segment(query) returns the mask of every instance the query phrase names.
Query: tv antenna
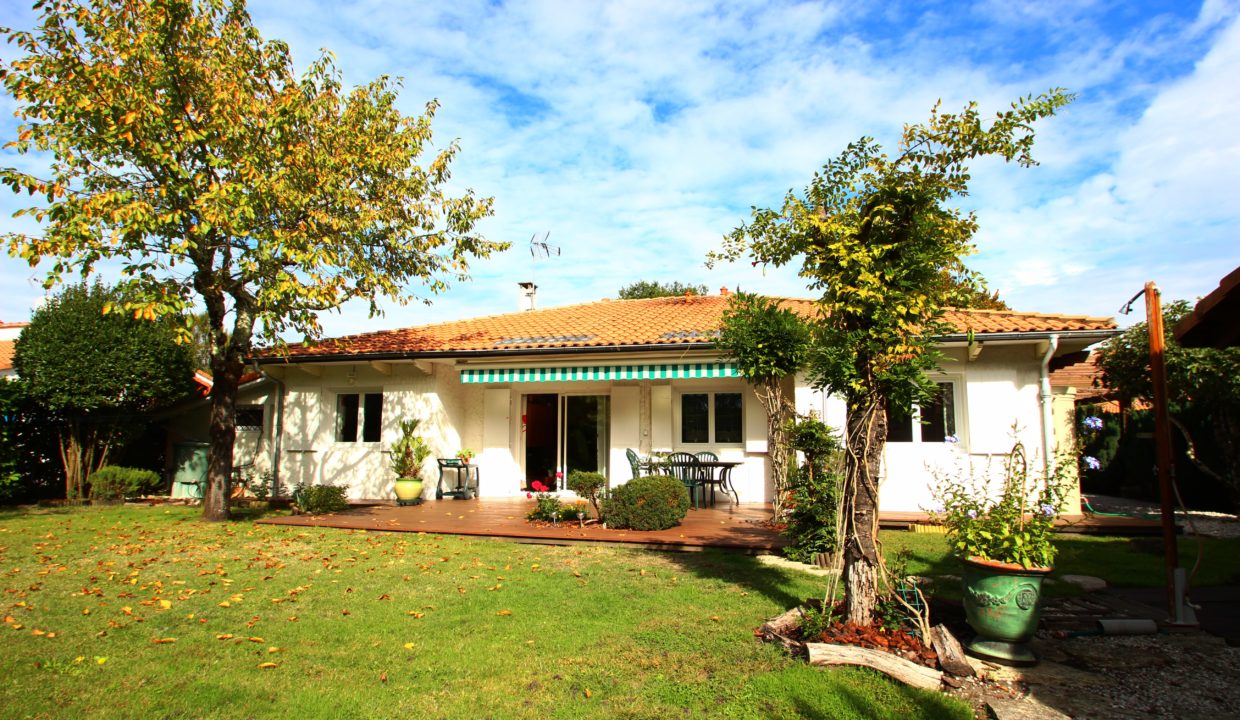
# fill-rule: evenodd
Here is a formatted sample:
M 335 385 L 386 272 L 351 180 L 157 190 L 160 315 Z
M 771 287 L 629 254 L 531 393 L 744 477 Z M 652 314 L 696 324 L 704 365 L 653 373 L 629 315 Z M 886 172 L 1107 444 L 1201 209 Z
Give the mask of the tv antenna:
M 541 239 L 539 239 L 539 233 L 534 233 L 529 242 L 529 248 L 532 260 L 531 282 L 535 281 L 537 263 L 540 258 L 545 259 L 555 256 L 561 256 L 561 249 L 559 246 L 551 245 L 547 242 L 549 235 L 549 230 L 541 234 Z

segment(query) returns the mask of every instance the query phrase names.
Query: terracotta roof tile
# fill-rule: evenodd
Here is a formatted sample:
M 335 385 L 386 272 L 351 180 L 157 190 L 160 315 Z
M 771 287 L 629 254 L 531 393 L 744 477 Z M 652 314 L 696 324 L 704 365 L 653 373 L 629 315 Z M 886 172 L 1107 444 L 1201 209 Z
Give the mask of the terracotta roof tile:
M 716 336 L 728 296 L 673 297 L 635 300 L 605 300 L 577 305 L 491 316 L 402 329 L 361 334 L 326 340 L 315 346 L 289 345 L 290 357 L 360 355 L 424 354 L 457 352 L 606 347 L 645 347 L 662 345 L 711 344 Z M 1108 330 L 1117 327 L 1111 318 L 999 311 L 949 310 L 945 319 L 962 334 L 971 330 L 978 335 L 994 333 Z M 816 312 L 815 302 L 802 299 L 780 299 L 781 303 L 808 318 Z
M 1076 388 L 1077 392 L 1076 397 L 1077 401 L 1088 400 L 1099 398 L 1110 398 L 1111 389 L 1101 386 L 1101 370 L 1097 364 L 1098 352 L 1092 352 L 1086 360 L 1062 368 L 1054 371 L 1049 375 L 1052 386 L 1064 386 Z
M 13 360 L 15 349 L 15 341 L 11 340 L 0 340 L 0 371 L 6 371 L 13 368 Z

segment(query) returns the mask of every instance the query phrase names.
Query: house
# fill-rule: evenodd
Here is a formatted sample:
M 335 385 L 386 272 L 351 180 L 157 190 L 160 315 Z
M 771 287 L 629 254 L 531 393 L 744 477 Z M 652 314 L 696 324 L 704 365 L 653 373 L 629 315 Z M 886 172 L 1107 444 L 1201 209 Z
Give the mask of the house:
M 644 454 L 669 450 L 714 451 L 721 459 L 741 462 L 731 477 L 742 502 L 770 501 L 765 413 L 745 380 L 714 346 L 727 294 L 618 301 L 609 300 L 342 337 L 313 346 L 291 345 L 284 356 L 269 354 L 255 358 L 263 379 L 241 393 L 237 463 L 252 463 L 256 471 L 273 469 L 285 487 L 301 482 L 343 484 L 352 499 L 391 499 L 393 479 L 386 457 L 403 417 L 418 417 L 437 456 L 450 457 L 463 447 L 475 450 L 482 497 L 516 496 L 537 479 L 552 485 L 557 476 L 576 469 L 603 472 L 614 486 L 631 478 L 626 448 Z M 893 421 L 880 499 L 883 509 L 914 511 L 929 504 L 930 468 L 963 453 L 978 460 L 1008 452 L 1017 438 L 1038 458 L 1072 432 L 1071 392 L 1051 386 L 1049 375 L 1058 361 L 1116 333 L 1110 318 L 997 311 L 948 311 L 947 319 L 955 331 L 938 339 L 946 357 L 935 377 L 945 391 L 940 401 Z M 803 377 L 789 382 L 799 413 L 814 411 L 831 426 L 843 427 L 843 402 L 814 390 Z M 781 303 L 808 317 L 815 311 L 811 300 L 783 299 Z
M 24 328 L 28 326 L 29 322 L 6 322 L 0 321 L 0 380 L 17 378 L 17 374 L 13 362 L 15 351 L 16 341 Z
M 1174 329 L 1175 338 L 1183 347 L 1206 347 L 1223 348 L 1240 346 L 1240 266 L 1221 279 L 1218 287 L 1197 302 L 1192 312 L 1177 323 Z

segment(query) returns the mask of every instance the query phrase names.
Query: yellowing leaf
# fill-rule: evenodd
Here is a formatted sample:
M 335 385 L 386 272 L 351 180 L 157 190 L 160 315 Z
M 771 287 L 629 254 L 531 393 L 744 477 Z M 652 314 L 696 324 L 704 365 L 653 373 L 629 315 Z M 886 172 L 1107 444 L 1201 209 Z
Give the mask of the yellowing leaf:
M 155 638 L 150 641 L 154 644 L 169 644 L 177 642 L 176 638 Z
M 220 634 L 216 636 L 216 640 L 229 640 L 235 636 L 231 634 Z
M 227 601 L 223 601 L 217 604 L 219 605 L 217 606 L 225 608 L 231 607 L 231 604 Z
M 411 642 L 406 642 L 403 646 L 405 649 L 410 650 L 414 649 L 415 645 L 415 643 Z
M 170 609 L 172 606 L 172 602 L 162 598 L 159 602 L 160 606 L 164 609 Z
M 257 665 L 257 668 L 262 669 L 273 669 L 279 667 L 279 663 L 273 662 L 262 662 Z
M 497 616 L 510 616 L 513 614 L 511 610 L 507 609 L 504 609 L 497 612 Z
M 105 657 L 96 656 L 94 659 L 97 665 L 101 665 L 105 664 L 109 658 Z

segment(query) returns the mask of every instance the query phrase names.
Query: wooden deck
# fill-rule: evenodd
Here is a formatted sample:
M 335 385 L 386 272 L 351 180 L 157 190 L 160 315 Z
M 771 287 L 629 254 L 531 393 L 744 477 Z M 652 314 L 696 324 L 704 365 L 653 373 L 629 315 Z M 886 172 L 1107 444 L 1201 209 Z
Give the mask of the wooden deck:
M 593 523 L 581 528 L 576 522 L 560 523 L 558 527 L 526 521 L 525 516 L 534 506 L 533 501 L 523 498 L 489 498 L 470 500 L 446 499 L 426 502 L 418 506 L 379 505 L 358 507 L 342 512 L 317 516 L 304 515 L 262 519 L 257 522 L 268 524 L 497 537 L 523 541 L 557 544 L 577 543 L 632 544 L 665 549 L 694 550 L 713 547 L 759 552 L 773 551 L 785 545 L 785 538 L 762 522 L 771 516 L 770 505 L 744 504 L 733 507 L 723 502 L 713 508 L 691 509 L 681 525 L 665 531 L 642 531 L 607 529 Z
M 771 517 L 770 504 L 744 504 L 733 506 L 723 502 L 711 508 L 692 509 L 680 526 L 664 531 L 641 531 L 608 529 L 595 524 L 581 527 L 575 522 L 555 526 L 527 522 L 524 517 L 533 507 L 533 502 L 524 498 L 499 498 L 495 499 L 429 501 L 419 506 L 401 507 L 391 504 L 360 506 L 343 512 L 316 516 L 304 515 L 262 519 L 257 522 L 278 525 L 496 537 L 519 541 L 557 544 L 590 543 L 633 545 L 672 550 L 699 550 L 705 548 L 724 548 L 756 553 L 770 552 L 783 547 L 788 541 L 763 522 Z M 1059 530 L 1066 532 L 1135 535 L 1159 534 L 1159 523 L 1140 519 L 1076 516 L 1061 519 Z M 937 531 L 925 513 L 893 513 L 880 513 L 880 525 L 886 529 Z

